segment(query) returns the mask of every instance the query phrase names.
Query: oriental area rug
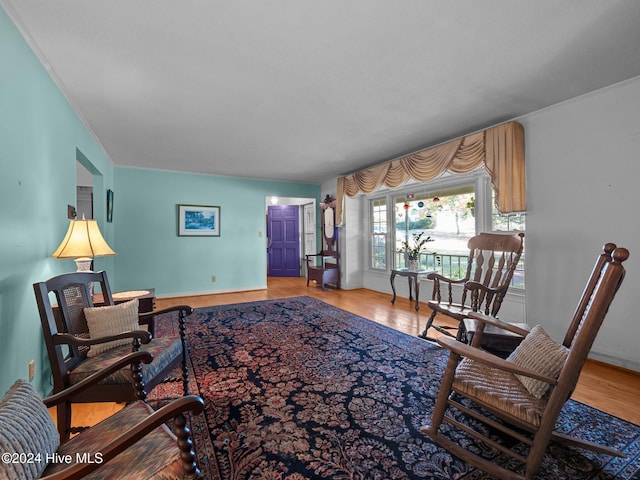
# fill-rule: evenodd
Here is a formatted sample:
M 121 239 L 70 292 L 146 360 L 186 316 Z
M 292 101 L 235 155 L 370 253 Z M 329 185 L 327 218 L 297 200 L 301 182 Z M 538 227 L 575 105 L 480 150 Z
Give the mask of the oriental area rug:
M 421 427 L 429 422 L 448 353 L 436 346 L 308 297 L 289 298 L 197 309 L 186 319 L 191 361 L 191 391 L 205 399 L 205 412 L 190 419 L 199 466 L 205 478 L 218 480 L 296 480 L 310 479 L 393 480 L 398 479 L 475 480 L 492 478 L 448 453 L 420 432 Z M 537 479 L 640 479 L 640 427 L 571 400 L 560 417 L 560 430 L 622 449 L 629 457 L 619 459 L 552 444 L 548 450 Z M 498 463 L 509 462 L 500 452 L 448 431 L 452 439 Z M 180 395 L 177 388 L 160 386 L 152 392 L 150 400 Z M 158 331 L 168 333 L 173 328 L 159 318 Z

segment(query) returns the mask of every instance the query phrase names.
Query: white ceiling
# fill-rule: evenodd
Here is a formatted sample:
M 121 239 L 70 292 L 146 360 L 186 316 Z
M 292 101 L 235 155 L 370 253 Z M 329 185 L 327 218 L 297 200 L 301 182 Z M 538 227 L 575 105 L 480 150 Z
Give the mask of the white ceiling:
M 475 131 L 586 93 L 640 75 L 640 0 L 103 0 L 0 0 L 115 165 L 315 183 Z

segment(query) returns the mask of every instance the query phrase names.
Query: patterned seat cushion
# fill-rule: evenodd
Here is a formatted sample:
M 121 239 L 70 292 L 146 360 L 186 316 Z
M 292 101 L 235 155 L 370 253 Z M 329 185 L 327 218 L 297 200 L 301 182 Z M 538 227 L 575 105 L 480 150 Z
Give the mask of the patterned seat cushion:
M 543 410 L 546 404 L 546 398 L 540 399 L 534 397 L 514 375 L 508 372 L 490 367 L 465 357 L 457 367 L 453 384 L 453 388 L 471 398 L 475 398 L 482 402 L 493 406 L 512 415 L 517 418 L 534 426 L 539 427 Z
M 182 354 L 182 345 L 179 337 L 160 337 L 153 339 L 147 344 L 141 346 L 141 350 L 150 352 L 153 356 L 153 361 L 149 364 L 142 364 L 143 380 L 147 383 L 172 362 Z M 130 344 L 111 349 L 94 357 L 88 358 L 69 373 L 69 384 L 75 384 L 99 370 L 104 368 L 127 354 L 131 353 L 132 348 Z M 128 366 L 99 382 L 106 384 L 118 384 L 131 382 L 131 371 Z
M 30 384 L 24 380 L 18 380 L 8 391 L 5 396 L 0 402 L 0 452 L 6 455 L 15 456 L 15 461 L 3 461 L 0 465 L 0 478 L 8 480 L 29 480 L 39 478 L 46 466 L 47 457 L 55 453 L 60 441 L 55 425 L 48 412 L 40 396 Z M 20 457 L 20 455 L 31 455 L 28 457 Z
M 175 436 L 163 425 L 144 437 L 126 450 L 84 478 L 95 480 L 105 479 L 127 478 L 139 480 L 156 479 L 185 479 L 180 458 L 180 451 L 177 446 Z M 71 439 L 60 447 L 58 451 L 59 455 L 70 455 L 74 462 L 77 458 L 76 453 L 86 454 L 87 458 L 99 462 L 101 447 L 106 445 L 129 428 L 148 417 L 152 411 L 150 407 L 142 402 L 138 401 L 129 405 L 115 414 Z M 70 466 L 65 463 L 53 463 L 44 471 L 48 476 Z

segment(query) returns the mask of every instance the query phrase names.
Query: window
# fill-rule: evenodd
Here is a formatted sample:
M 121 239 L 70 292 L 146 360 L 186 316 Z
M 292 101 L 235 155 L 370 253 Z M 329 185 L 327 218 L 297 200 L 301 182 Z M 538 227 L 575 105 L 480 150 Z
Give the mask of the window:
M 418 260 L 419 269 L 436 270 L 447 276 L 457 277 L 464 273 L 468 251 L 467 242 L 476 232 L 473 204 L 476 186 L 472 183 L 463 186 L 446 189 L 439 189 L 429 193 L 419 194 L 408 194 L 395 197 L 394 201 L 395 211 L 395 243 L 396 249 L 395 264 L 398 269 L 407 266 L 401 243 L 407 240 L 411 246 L 413 235 L 422 232 L 433 240 L 427 243 Z
M 526 213 L 521 213 L 503 214 L 498 211 L 495 201 L 495 192 L 492 188 L 492 203 L 491 226 L 493 231 L 518 231 L 525 232 L 526 222 L 525 224 Z M 525 239 L 525 248 L 516 267 L 511 283 L 511 287 L 521 289 L 525 289 L 525 278 L 524 271 L 526 243 L 526 236 Z
M 371 240 L 370 268 L 375 269 L 387 270 L 387 236 L 388 230 L 387 226 L 388 222 L 387 217 L 387 203 L 386 198 L 371 200 L 371 230 L 370 234 Z
M 519 213 L 503 214 L 499 212 L 493 197 L 492 202 L 492 218 L 491 223 L 493 231 L 525 231 L 525 219 L 526 213 Z
M 390 192 L 384 197 L 369 199 L 370 250 L 369 259 L 371 269 L 387 271 L 392 268 L 404 268 L 408 266 L 402 243 L 407 240 L 413 246 L 413 235 L 422 232 L 433 239 L 425 245 L 418 259 L 418 267 L 423 270 L 434 270 L 449 278 L 460 278 L 464 276 L 468 260 L 468 239 L 482 231 L 525 231 L 525 214 L 500 214 L 495 205 L 495 195 L 488 176 L 484 172 L 464 177 L 448 178 L 429 184 L 415 184 L 403 189 Z M 524 253 L 512 280 L 512 287 L 524 289 Z

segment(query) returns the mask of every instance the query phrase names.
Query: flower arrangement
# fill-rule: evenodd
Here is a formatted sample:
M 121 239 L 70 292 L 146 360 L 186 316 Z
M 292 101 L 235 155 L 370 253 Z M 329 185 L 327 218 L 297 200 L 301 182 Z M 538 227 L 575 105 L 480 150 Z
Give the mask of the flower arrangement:
M 471 197 L 470 202 L 469 200 L 466 204 L 466 208 L 470 210 L 473 210 L 475 207 L 475 198 L 473 197 Z
M 475 215 L 475 198 L 473 197 L 471 197 L 470 201 L 467 202 L 466 205 L 467 211 L 466 211 L 464 213 L 464 217 L 468 216 L 467 215 L 467 212 L 468 210 L 473 218 Z
M 400 253 L 405 252 L 408 260 L 418 260 L 423 248 L 425 244 L 429 242 L 434 241 L 429 235 L 423 238 L 424 232 L 414 233 L 412 234 L 414 246 L 412 247 L 410 246 L 409 241 L 406 240 L 401 243 L 402 248 L 397 251 Z

